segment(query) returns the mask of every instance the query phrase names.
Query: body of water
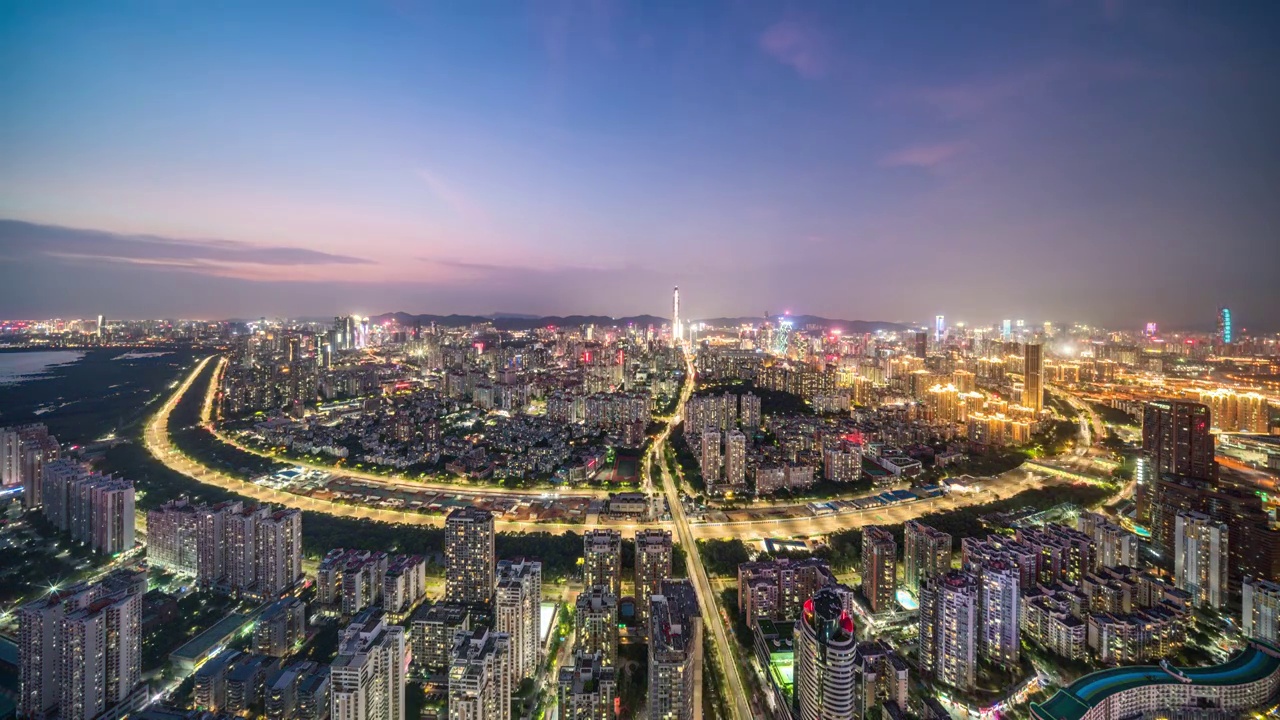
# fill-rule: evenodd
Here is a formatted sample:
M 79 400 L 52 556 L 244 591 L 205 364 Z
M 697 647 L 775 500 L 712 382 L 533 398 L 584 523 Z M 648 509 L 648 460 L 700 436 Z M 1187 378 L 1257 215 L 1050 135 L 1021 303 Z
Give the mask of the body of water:
M 85 356 L 84 352 L 64 350 L 58 351 L 0 353 L 0 385 L 10 385 L 38 379 L 45 376 L 52 368 L 77 362 Z
M 82 350 L 0 352 L 0 426 L 44 422 L 62 443 L 85 444 L 131 427 L 152 407 L 152 403 L 172 389 L 183 371 L 192 365 L 197 353 L 188 349 L 141 351 L 116 348 Z

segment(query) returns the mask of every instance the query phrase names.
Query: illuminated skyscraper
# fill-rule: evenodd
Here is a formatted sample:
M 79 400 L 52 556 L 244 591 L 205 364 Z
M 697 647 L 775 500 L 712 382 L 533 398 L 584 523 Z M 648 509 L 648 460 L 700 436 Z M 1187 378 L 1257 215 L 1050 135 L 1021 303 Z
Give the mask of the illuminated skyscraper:
M 1218 311 L 1217 332 L 1218 339 L 1222 344 L 1227 345 L 1231 344 L 1233 340 L 1233 330 L 1231 312 L 1229 308 L 1225 307 L 1221 307 Z
M 946 327 L 945 323 L 945 319 L 943 315 L 937 315 L 935 318 L 935 342 L 941 343 L 945 334 Z
M 1044 393 L 1043 382 L 1043 347 L 1037 344 L 1027 343 L 1024 348 L 1024 380 L 1022 404 L 1034 411 L 1037 417 L 1042 410 Z
M 945 573 L 950 569 L 952 553 L 952 536 L 914 520 L 908 520 L 904 530 L 904 585 L 906 590 L 914 596 L 918 596 L 921 582 L 931 577 Z
M 446 557 L 446 593 L 449 600 L 459 602 L 489 604 L 493 593 L 495 574 L 494 517 L 488 510 L 472 507 L 462 507 L 451 512 L 446 521 L 445 553 Z
M 513 685 L 518 685 L 521 679 L 535 676 L 540 657 L 539 622 L 542 593 L 541 562 L 522 560 L 514 561 L 504 560 L 497 563 L 494 608 L 497 632 L 508 634 L 510 641 L 510 659 L 509 663 Z
M 677 285 L 673 290 L 673 309 L 672 332 L 673 344 L 679 344 L 682 340 L 683 336 L 682 327 L 680 319 L 679 296 L 679 290 Z
M 1228 588 L 1228 528 L 1226 524 L 1215 521 L 1207 515 L 1197 512 L 1181 512 L 1175 518 L 1175 586 L 1190 593 L 1194 605 L 1220 608 L 1226 603 Z
M 1161 400 L 1148 403 L 1144 408 L 1142 435 L 1142 449 L 1153 477 L 1170 474 L 1205 480 L 1216 480 L 1217 475 L 1215 462 L 1214 437 L 1210 434 L 1211 414 L 1209 406 L 1194 402 Z
M 854 623 L 846 608 L 842 597 L 834 588 L 823 588 L 804 603 L 801 619 L 796 624 L 794 677 L 794 689 L 799 720 L 818 720 L 853 717 L 855 701 L 856 684 L 853 680 L 857 642 Z
M 703 662 L 703 631 L 696 593 L 689 580 L 669 580 L 662 583 L 661 593 L 647 599 L 650 604 L 648 693 L 647 698 L 650 720 L 691 720 L 701 717 L 700 696 Z
M 635 538 L 635 591 L 637 612 L 641 625 L 647 632 L 649 607 L 648 597 L 660 593 L 661 583 L 671 577 L 673 549 L 671 530 L 655 529 L 637 531 Z
M 1010 341 L 1012 336 L 1012 322 L 1009 318 L 1002 321 L 1002 340 L 1006 342 Z
M 944 683 L 960 689 L 971 689 L 976 683 L 978 633 L 978 583 L 976 577 L 964 571 L 951 571 L 943 575 L 930 578 L 921 583 L 919 619 L 919 665 L 922 672 Z
M 979 609 L 980 617 L 979 650 L 984 658 L 1006 667 L 1017 667 L 1020 647 L 1019 626 L 1020 606 L 1020 579 L 1018 568 L 1009 561 L 998 559 L 981 564 L 979 575 Z
M 618 530 L 598 529 L 584 533 L 584 557 L 583 578 L 585 587 L 600 586 L 607 587 L 615 597 L 621 597 L 621 534 Z
M 867 600 L 873 612 L 882 612 L 892 609 L 896 591 L 896 562 L 897 546 L 892 534 L 886 530 L 872 526 L 863 528 L 861 557 L 862 593 Z

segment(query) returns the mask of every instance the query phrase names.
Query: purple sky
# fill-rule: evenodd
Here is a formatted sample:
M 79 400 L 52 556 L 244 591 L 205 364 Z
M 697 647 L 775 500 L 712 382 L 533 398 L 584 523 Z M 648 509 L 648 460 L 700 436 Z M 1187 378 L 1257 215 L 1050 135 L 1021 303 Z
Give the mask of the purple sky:
M 1217 305 L 1230 304 L 1243 327 L 1275 329 L 1280 269 L 1280 86 L 1275 3 L 1020 0 L 1004 3 L 703 2 L 357 3 L 80 3 L 51 0 L 0 9 L 0 317 L 330 315 L 341 312 L 668 314 L 670 287 L 679 283 L 689 316 L 752 315 L 785 310 L 845 318 L 917 320 L 937 314 L 978 323 L 1013 317 L 1110 324 L 1211 325 Z

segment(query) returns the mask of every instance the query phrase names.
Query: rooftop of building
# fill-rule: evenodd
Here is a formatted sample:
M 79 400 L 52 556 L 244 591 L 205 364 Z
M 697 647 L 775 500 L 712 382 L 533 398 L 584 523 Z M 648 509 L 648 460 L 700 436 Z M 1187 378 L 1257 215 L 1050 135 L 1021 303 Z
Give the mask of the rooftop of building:
M 232 613 L 216 623 L 211 627 L 171 653 L 169 657 L 177 661 L 196 662 L 209 651 L 246 626 L 252 620 L 252 616 L 244 614 Z
M 1033 716 L 1042 720 L 1079 720 L 1092 708 L 1114 694 L 1149 685 L 1170 685 L 1187 683 L 1204 686 L 1242 685 L 1263 679 L 1280 671 L 1280 648 L 1255 640 L 1244 650 L 1220 665 L 1197 668 L 1184 668 L 1152 666 L 1136 666 L 1113 668 L 1089 674 L 1060 690 L 1046 702 L 1032 705 Z

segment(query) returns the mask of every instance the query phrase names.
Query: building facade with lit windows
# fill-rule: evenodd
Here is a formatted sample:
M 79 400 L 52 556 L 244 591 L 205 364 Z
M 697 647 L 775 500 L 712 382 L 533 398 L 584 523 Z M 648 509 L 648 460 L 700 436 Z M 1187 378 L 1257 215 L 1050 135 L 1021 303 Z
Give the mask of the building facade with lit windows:
M 446 519 L 445 553 L 446 561 L 446 593 L 451 601 L 488 605 L 491 601 L 495 579 L 495 553 L 494 518 L 490 511 L 474 507 L 462 507 L 451 512 Z
M 976 682 L 977 652 L 979 637 L 979 590 L 977 577 L 964 571 L 951 571 L 945 574 L 926 579 L 921 584 L 919 616 L 919 648 L 918 661 L 922 673 L 944 684 L 963 690 L 974 688 Z
M 621 533 L 615 530 L 605 529 L 588 530 L 584 535 L 583 576 L 584 587 L 605 586 L 616 597 L 621 597 Z
M 795 703 L 799 720 L 824 720 L 828 718 L 853 717 L 856 699 L 855 664 L 857 644 L 854 623 L 839 593 L 829 587 L 819 591 L 804 602 L 800 619 L 796 622 L 795 645 Z
M 893 609 L 896 601 L 897 579 L 896 575 L 897 561 L 897 544 L 892 534 L 886 530 L 873 526 L 863 527 L 862 538 L 861 567 L 862 595 L 868 602 L 873 612 L 883 612 Z

